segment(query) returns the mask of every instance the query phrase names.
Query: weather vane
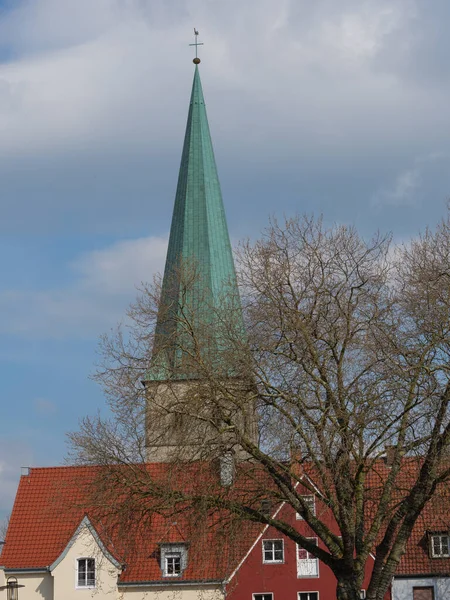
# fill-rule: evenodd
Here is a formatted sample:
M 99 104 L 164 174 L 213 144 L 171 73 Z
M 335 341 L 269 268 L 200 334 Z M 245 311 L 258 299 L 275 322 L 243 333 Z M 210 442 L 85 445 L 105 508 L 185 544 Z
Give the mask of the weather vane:
M 195 43 L 193 44 L 188 44 L 191 46 L 195 46 L 195 57 L 193 60 L 194 64 L 198 65 L 201 61 L 200 62 L 200 58 L 198 58 L 198 46 L 203 45 L 205 45 L 203 43 L 199 43 L 198 41 L 198 37 L 199 33 L 194 26 Z

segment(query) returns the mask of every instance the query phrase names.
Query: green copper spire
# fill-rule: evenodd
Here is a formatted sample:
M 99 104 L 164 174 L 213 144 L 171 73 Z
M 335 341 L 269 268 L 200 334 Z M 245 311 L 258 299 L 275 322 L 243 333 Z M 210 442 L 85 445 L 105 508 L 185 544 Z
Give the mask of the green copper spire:
M 187 321 L 195 326 L 203 337 L 201 342 L 210 352 L 220 355 L 225 343 L 216 325 L 218 312 L 226 307 L 228 315 L 234 307 L 236 332 L 244 332 L 231 247 L 229 237 L 198 67 L 199 58 L 196 63 L 170 235 L 156 329 L 153 353 L 153 366 L 147 377 L 148 380 L 175 378 L 187 379 L 198 377 L 190 365 L 186 350 L 193 342 L 186 333 Z

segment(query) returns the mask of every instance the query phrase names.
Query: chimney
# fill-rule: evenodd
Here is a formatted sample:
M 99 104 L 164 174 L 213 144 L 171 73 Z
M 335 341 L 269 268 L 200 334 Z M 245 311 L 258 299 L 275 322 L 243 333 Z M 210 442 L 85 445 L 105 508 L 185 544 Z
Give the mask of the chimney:
M 303 457 L 301 448 L 297 445 L 291 443 L 290 450 L 290 467 L 292 474 L 300 478 L 303 474 Z
M 228 451 L 223 454 L 219 459 L 219 467 L 220 481 L 222 486 L 227 487 L 231 486 L 233 484 L 235 476 L 235 468 L 234 457 L 232 452 Z
M 385 460 L 387 467 L 391 467 L 394 461 L 396 452 L 397 452 L 397 445 L 390 444 L 385 446 Z

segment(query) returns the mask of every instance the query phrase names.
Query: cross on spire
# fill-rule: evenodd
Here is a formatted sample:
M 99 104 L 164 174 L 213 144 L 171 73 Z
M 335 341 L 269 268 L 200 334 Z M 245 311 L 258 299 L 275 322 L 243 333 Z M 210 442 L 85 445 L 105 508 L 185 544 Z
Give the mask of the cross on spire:
M 200 59 L 198 57 L 198 46 L 203 45 L 205 45 L 203 43 L 199 43 L 198 41 L 198 37 L 199 33 L 194 26 L 194 28 L 195 41 L 193 44 L 189 44 L 189 46 L 195 46 L 195 59 L 193 60 L 194 64 L 198 64 L 200 63 Z

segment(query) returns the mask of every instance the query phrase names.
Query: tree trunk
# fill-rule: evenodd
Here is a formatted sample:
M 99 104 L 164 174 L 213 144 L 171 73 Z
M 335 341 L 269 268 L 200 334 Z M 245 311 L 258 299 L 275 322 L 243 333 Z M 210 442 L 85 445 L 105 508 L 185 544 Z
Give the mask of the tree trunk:
M 360 593 L 361 585 L 354 576 L 349 577 L 339 577 L 337 585 L 337 600 L 360 600 Z

